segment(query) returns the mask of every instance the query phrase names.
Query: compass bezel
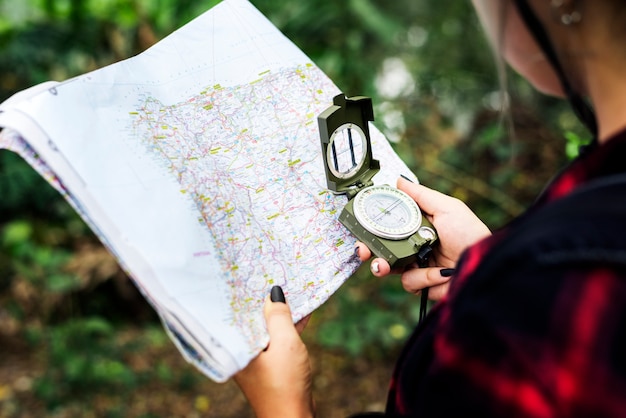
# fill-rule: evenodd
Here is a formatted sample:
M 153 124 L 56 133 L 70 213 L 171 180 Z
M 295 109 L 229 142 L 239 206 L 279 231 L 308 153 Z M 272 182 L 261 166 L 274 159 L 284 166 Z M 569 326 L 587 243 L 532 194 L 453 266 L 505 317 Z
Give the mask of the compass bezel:
M 404 192 L 388 185 L 375 185 L 362 189 L 354 198 L 354 215 L 359 223 L 372 234 L 391 240 L 400 240 L 405 239 L 416 233 L 422 224 L 422 214 L 420 208 L 412 198 Z M 367 212 L 367 201 L 378 194 L 394 197 L 404 204 L 409 211 L 410 220 L 404 224 L 399 225 L 395 228 L 381 225 L 371 218 Z

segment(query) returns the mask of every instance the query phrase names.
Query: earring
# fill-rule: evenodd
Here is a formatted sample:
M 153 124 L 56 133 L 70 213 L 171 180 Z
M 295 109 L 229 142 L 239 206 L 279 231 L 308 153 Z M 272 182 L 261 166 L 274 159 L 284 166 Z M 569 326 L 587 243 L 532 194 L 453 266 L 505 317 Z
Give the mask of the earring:
M 570 4 L 564 4 L 567 2 L 565 0 L 551 0 L 551 4 L 554 14 L 562 24 L 567 26 L 578 23 L 582 20 L 581 12 L 577 10 L 576 5 L 577 1 L 568 2 Z

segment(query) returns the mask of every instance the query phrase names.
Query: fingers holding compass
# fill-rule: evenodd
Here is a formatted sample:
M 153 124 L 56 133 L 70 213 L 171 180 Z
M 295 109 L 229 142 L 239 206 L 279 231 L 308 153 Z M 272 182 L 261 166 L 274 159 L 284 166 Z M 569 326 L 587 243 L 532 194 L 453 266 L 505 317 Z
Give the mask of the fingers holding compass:
M 373 275 L 377 277 L 383 277 L 389 274 L 394 273 L 402 273 L 400 272 L 393 272 L 390 267 L 387 261 L 381 258 L 376 258 L 371 261 L 370 265 L 370 269 Z M 365 244 L 361 242 L 357 242 L 355 248 L 355 252 L 361 261 L 365 262 L 371 258 L 372 254 L 369 248 Z
M 419 294 L 423 289 L 428 288 L 428 299 L 433 300 L 440 300 L 445 296 L 448 290 L 450 280 L 454 273 L 454 269 L 449 269 L 438 267 L 429 267 L 425 268 L 408 269 L 401 274 L 401 282 L 405 290 L 410 293 Z
M 478 241 L 490 235 L 489 229 L 462 201 L 419 184 L 413 183 L 401 177 L 397 181 L 398 188 L 406 193 L 416 201 L 423 213 L 436 229 L 439 239 L 439 244 L 433 256 L 437 264 L 443 266 L 454 266 L 464 250 Z
M 382 277 L 392 273 L 391 269 L 389 265 L 386 260 L 377 258 L 372 261 L 370 265 L 370 269 L 373 274 L 378 277 Z
M 371 273 L 376 277 L 385 277 L 391 274 L 396 274 L 401 276 L 401 281 L 404 289 L 408 292 L 414 294 L 420 294 L 423 289 L 429 288 L 428 298 L 431 300 L 439 300 L 447 293 L 450 280 L 454 273 L 454 269 L 450 268 L 442 268 L 442 266 L 417 268 L 415 264 L 404 268 L 392 270 L 386 260 L 381 258 L 375 258 L 371 260 L 372 253 L 368 247 L 362 242 L 357 242 L 355 248 L 355 252 L 361 261 L 365 262 L 371 259 L 370 268 Z

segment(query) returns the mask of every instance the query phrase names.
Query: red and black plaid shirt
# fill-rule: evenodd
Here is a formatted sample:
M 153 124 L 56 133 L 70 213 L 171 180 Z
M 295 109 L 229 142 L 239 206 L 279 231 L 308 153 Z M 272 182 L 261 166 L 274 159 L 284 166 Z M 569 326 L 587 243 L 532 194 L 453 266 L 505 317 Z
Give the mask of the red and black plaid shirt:
M 602 145 L 594 148 L 575 161 L 557 177 L 529 211 L 510 225 L 467 250 L 459 263 L 447 297 L 435 306 L 408 342 L 396 367 L 388 399 L 387 416 L 452 417 L 460 416 L 501 417 L 601 417 L 626 416 L 626 269 L 602 263 L 554 263 L 546 266 L 531 258 L 495 277 L 480 277 L 480 266 L 491 256 L 495 249 L 514 237 L 516 233 L 535 212 L 568 195 L 579 186 L 594 179 L 626 171 L 626 130 Z M 623 223 L 614 225 L 626 235 L 626 212 Z

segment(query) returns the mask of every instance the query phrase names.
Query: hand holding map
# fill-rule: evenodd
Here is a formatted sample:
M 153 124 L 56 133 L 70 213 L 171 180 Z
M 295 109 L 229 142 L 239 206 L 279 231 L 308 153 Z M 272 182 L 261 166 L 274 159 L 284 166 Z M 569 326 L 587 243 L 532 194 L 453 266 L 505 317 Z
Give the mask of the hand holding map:
M 18 152 L 66 197 L 117 259 L 161 317 L 174 342 L 189 361 L 214 380 L 222 382 L 241 369 L 268 344 L 262 313 L 263 300 L 273 285 L 281 285 L 289 300 L 295 322 L 321 305 L 358 267 L 352 235 L 336 220 L 347 198 L 331 194 L 326 187 L 316 117 L 339 91 L 333 82 L 246 0 L 226 0 L 138 56 L 60 83 L 48 83 L 28 89 L 0 105 L 0 146 Z M 374 182 L 394 182 L 400 174 L 411 175 L 378 130 L 372 127 L 373 152 L 382 167 Z

